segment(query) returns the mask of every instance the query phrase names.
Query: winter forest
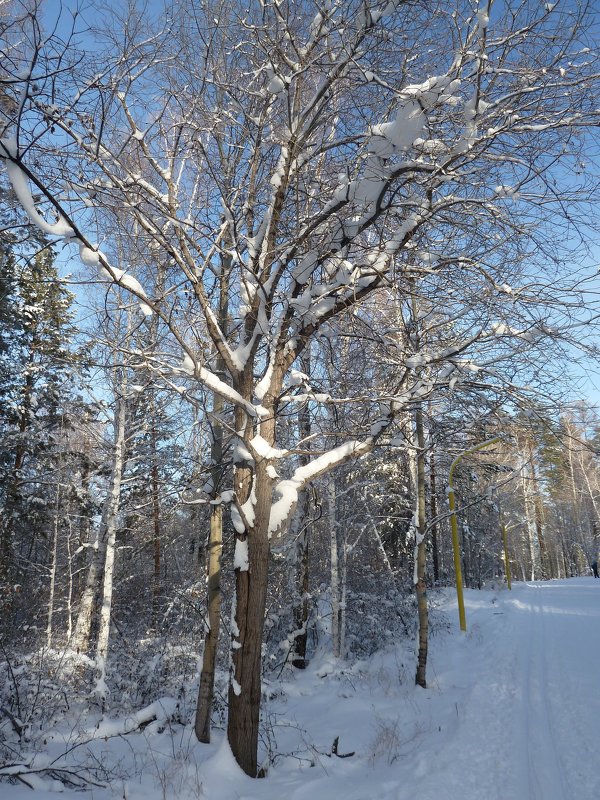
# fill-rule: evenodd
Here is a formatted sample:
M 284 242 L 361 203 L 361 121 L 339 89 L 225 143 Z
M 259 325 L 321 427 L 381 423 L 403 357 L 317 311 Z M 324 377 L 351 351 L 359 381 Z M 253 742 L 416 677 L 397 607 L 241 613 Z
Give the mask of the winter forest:
M 89 742 L 188 731 L 195 744 L 226 740 L 233 764 L 251 778 L 268 776 L 283 756 L 273 704 L 284 686 L 323 662 L 341 674 L 393 645 L 406 648 L 403 682 L 428 687 L 428 647 L 449 626 L 438 606 L 444 591 L 588 576 L 600 548 L 600 413 L 586 379 L 600 369 L 599 199 L 600 7 L 585 0 L 142 0 L 91 2 L 0 0 L 0 789 L 109 791 L 117 771 Z M 342 729 L 326 757 L 343 765 L 352 763 Z M 157 797 L 188 796 L 164 787 Z

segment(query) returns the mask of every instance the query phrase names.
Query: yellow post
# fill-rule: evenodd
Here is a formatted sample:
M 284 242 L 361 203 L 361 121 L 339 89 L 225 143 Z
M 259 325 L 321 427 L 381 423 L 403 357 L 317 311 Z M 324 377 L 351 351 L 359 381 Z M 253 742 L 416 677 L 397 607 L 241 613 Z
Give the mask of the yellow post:
M 508 548 L 508 544 L 507 527 L 503 520 L 501 524 L 502 532 L 503 545 L 504 551 L 505 571 L 507 582 L 507 586 L 510 591 L 511 589 L 511 574 L 509 557 Z
M 501 437 L 497 436 L 492 439 L 480 444 L 461 453 L 454 459 L 450 467 L 448 481 L 448 500 L 449 504 L 453 551 L 460 626 L 461 631 L 466 632 L 466 620 L 463 591 L 463 583 L 458 535 L 458 530 L 455 506 L 455 498 L 453 484 L 454 469 L 461 459 L 466 455 L 474 453 L 499 441 Z
M 451 528 L 453 552 L 459 615 L 460 627 L 461 631 L 466 631 L 466 621 L 463 592 L 463 583 L 458 535 L 457 520 L 455 510 L 455 497 L 453 488 L 450 483 L 448 490 L 448 499 L 449 503 Z

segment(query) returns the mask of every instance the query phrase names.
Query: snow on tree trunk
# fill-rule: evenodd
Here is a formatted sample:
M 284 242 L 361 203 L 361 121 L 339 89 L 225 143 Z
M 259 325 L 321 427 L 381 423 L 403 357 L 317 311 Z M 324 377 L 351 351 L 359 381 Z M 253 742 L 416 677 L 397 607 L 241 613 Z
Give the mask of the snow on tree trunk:
M 233 623 L 231 659 L 231 677 L 228 695 L 229 711 L 227 733 L 230 746 L 237 762 L 248 775 L 256 776 L 258 772 L 258 744 L 261 689 L 262 643 L 268 581 L 269 547 L 269 525 L 271 506 L 271 481 L 266 474 L 264 464 L 259 462 L 256 466 L 256 472 L 253 483 L 253 523 L 236 532 L 236 549 L 238 554 L 247 553 L 247 561 L 240 557 L 235 568 L 235 604 L 232 616 Z M 250 474 L 246 466 L 235 469 L 235 484 L 239 489 L 240 500 L 250 498 Z

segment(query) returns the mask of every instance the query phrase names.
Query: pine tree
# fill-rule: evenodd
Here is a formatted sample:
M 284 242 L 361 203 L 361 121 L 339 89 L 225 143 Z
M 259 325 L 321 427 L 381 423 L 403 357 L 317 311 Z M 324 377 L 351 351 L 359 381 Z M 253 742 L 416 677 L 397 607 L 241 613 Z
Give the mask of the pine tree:
M 32 564 L 36 564 L 37 588 L 45 585 L 44 577 L 49 561 L 49 533 L 57 524 L 59 494 L 54 483 L 66 458 L 65 438 L 75 397 L 77 367 L 82 360 L 73 348 L 74 333 L 71 308 L 73 297 L 58 277 L 53 249 L 47 246 L 28 258 L 16 248 L 5 247 L 0 267 L 0 279 L 4 301 L 0 306 L 2 332 L 0 339 L 0 449 L 3 455 L 0 465 L 0 583 L 4 584 L 3 595 L 8 602 L 15 587 L 32 574 Z

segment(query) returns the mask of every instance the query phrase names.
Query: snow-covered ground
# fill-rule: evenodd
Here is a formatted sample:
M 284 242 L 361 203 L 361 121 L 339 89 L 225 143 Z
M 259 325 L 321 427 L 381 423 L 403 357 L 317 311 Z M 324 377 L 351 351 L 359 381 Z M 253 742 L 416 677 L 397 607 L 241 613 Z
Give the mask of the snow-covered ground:
M 76 796 L 97 800 L 151 800 L 201 798 L 216 800 L 497 800 L 597 800 L 600 796 L 598 669 L 600 662 L 600 580 L 584 578 L 513 585 L 513 590 L 466 591 L 467 634 L 459 633 L 453 593 L 445 593 L 442 604 L 451 625 L 440 626 L 431 640 L 427 690 L 413 686 L 414 656 L 405 643 L 350 667 L 323 656 L 314 660 L 310 668 L 266 685 L 268 721 L 263 747 L 278 754 L 266 780 L 251 780 L 239 771 L 219 731 L 210 747 L 196 744 L 190 727 L 149 725 L 144 732 L 119 735 L 129 727 L 124 721 L 104 721 L 104 737 L 76 748 L 62 764 L 100 762 L 107 771 L 105 785 Z M 41 772 L 36 790 L 0 783 L 1 800 L 54 796 L 60 787 Z M 41 770 L 60 750 L 57 742 L 35 759 Z M 336 756 L 331 750 L 339 736 Z

